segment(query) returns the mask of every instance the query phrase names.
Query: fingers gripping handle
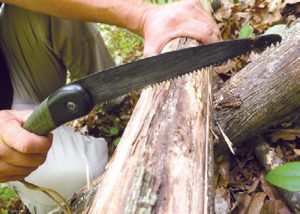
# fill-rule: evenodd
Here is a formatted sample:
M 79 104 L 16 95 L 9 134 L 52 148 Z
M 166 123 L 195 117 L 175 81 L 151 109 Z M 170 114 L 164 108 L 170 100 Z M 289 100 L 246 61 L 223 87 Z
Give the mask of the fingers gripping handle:
M 34 111 L 30 116 L 25 123 L 23 127 L 27 130 L 38 135 L 46 135 L 54 129 L 55 129 L 56 126 L 54 122 L 53 121 L 52 116 L 49 110 L 48 105 L 48 98 L 42 102 Z
M 92 110 L 93 104 L 92 100 L 88 92 L 83 88 L 79 85 L 72 84 L 63 87 L 59 89 L 52 94 L 41 103 L 33 112 L 25 123 L 24 126 L 25 129 L 33 133 L 40 135 L 46 135 L 54 129 L 59 126 L 65 123 L 78 118 L 87 114 Z

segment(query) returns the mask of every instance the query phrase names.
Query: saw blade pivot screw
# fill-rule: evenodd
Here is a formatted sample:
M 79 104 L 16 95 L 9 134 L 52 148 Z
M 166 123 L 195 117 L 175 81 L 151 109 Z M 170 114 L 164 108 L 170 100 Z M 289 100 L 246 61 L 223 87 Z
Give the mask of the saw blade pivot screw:
M 66 105 L 68 110 L 71 112 L 76 112 L 77 110 L 77 106 L 74 102 L 70 101 L 66 103 L 68 104 Z

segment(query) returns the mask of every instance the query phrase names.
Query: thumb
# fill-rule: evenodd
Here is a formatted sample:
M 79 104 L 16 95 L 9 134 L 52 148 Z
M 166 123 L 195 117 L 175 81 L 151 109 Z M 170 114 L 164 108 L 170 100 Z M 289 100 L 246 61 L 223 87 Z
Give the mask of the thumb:
M 144 42 L 144 54 L 143 52 L 144 57 L 149 57 L 153 56 L 158 55 L 162 52 L 166 44 L 173 39 L 173 38 L 168 35 L 160 36 L 160 38 L 157 38 L 157 36 L 150 35 L 152 36 L 146 36 Z
M 33 111 L 34 110 L 17 110 L 19 111 L 14 111 L 15 116 L 16 116 L 20 123 L 21 122 L 23 125 L 24 123 L 29 117 Z
M 143 56 L 145 57 L 149 57 L 154 56 L 160 54 L 161 51 L 156 47 L 152 44 L 150 45 L 149 43 L 145 42 L 144 45 L 144 49 Z

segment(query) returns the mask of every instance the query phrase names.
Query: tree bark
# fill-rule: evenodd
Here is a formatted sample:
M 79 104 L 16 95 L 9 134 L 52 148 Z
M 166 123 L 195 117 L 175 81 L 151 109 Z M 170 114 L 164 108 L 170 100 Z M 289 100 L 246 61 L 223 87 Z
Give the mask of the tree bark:
M 143 91 L 129 123 L 125 131 L 119 146 L 98 188 L 98 192 L 90 209 L 85 209 L 92 213 L 161 213 L 213 213 L 212 189 L 213 174 L 212 167 L 212 137 L 210 132 L 211 124 L 211 79 L 209 70 L 204 71 L 180 78 Z
M 91 204 L 78 204 L 76 212 L 84 208 L 83 213 L 207 213 L 213 213 L 213 159 L 211 126 L 212 122 L 211 85 L 212 81 L 210 69 L 203 70 L 174 80 L 168 81 L 143 91 L 116 151 L 109 164 L 105 173 L 102 178 L 98 180 L 98 185 L 87 192 L 97 192 Z M 191 46 L 194 42 L 185 39 L 181 39 L 169 44 L 169 50 Z
M 217 92 L 215 96 L 215 102 L 219 109 L 215 113 L 215 119 L 227 136 L 235 146 L 241 143 L 253 136 L 263 132 L 268 128 L 281 122 L 289 117 L 295 117 L 299 115 L 300 101 L 300 22 L 298 21 L 288 30 L 284 33 L 282 43 L 276 47 L 271 48 L 262 53 L 259 59 L 249 64 L 225 83 L 224 87 Z M 230 108 L 230 102 L 234 103 Z M 236 103 L 240 103 L 237 108 Z

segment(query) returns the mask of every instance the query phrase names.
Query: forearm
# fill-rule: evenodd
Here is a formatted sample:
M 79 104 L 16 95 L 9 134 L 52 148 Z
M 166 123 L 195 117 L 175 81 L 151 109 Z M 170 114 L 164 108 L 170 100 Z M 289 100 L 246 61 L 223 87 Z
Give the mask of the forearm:
M 116 25 L 127 29 L 144 37 L 144 55 L 149 56 L 159 54 L 167 42 L 175 38 L 182 37 L 187 37 L 195 39 L 203 43 L 209 43 L 218 41 L 220 37 L 220 33 L 217 25 L 210 14 L 205 11 L 199 1 L 195 0 L 187 0 L 159 6 L 154 4 L 143 2 L 143 0 L 2 0 L 2 2 L 22 7 L 34 11 L 59 17 L 84 21 L 97 22 Z
M 142 31 L 145 14 L 149 9 L 155 7 L 155 5 L 143 2 L 142 0 L 32 0 L 28 1 L 24 0 L 3 0 L 2 2 L 22 7 L 31 10 L 63 18 L 94 22 L 98 22 L 116 25 L 122 27 L 126 28 L 140 35 L 144 34 Z

